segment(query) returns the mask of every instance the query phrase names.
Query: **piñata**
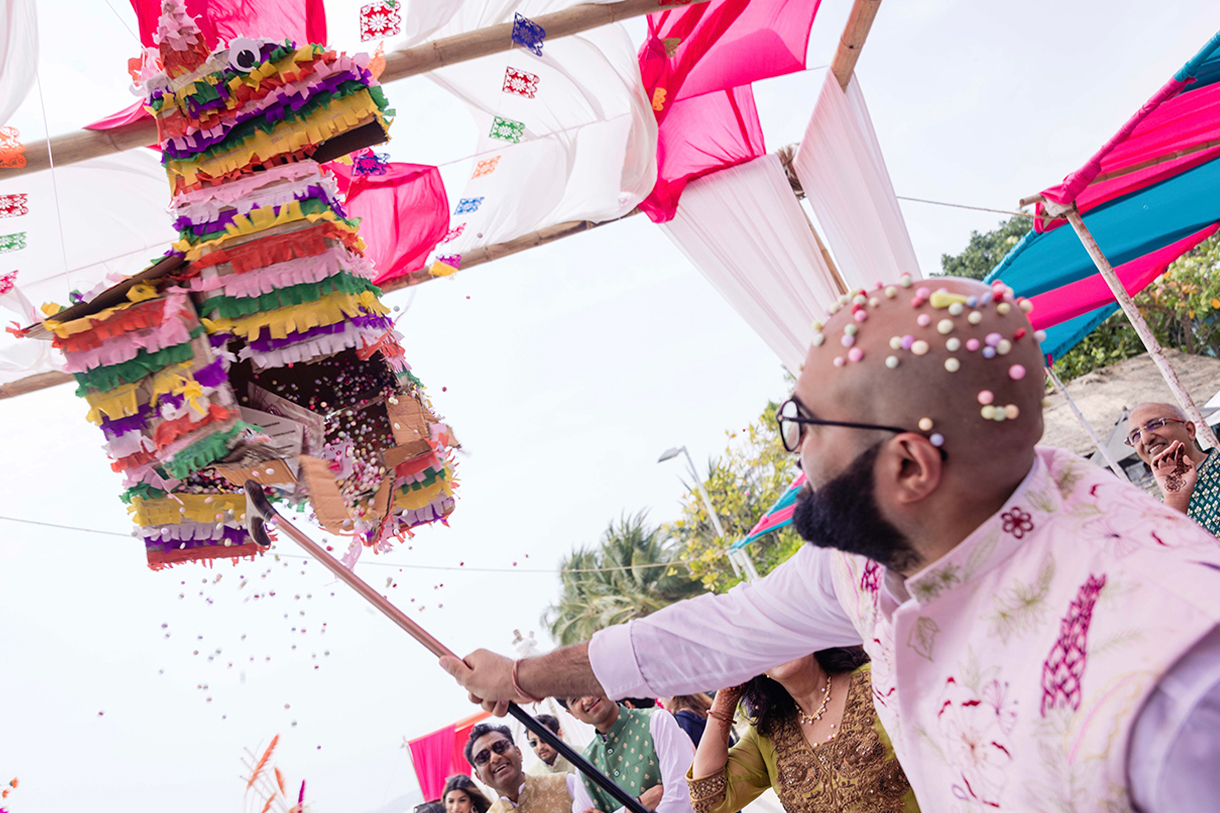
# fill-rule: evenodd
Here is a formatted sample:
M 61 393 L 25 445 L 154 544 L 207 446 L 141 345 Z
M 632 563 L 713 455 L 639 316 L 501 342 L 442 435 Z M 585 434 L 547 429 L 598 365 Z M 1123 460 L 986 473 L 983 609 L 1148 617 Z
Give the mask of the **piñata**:
M 315 44 L 238 39 L 210 53 L 181 0 L 166 0 L 156 39 L 161 59 L 142 76 L 147 106 L 156 119 L 179 239 L 157 264 L 66 309 L 49 306 L 47 319 L 27 333 L 53 338 L 89 407 L 88 419 L 101 427 L 113 469 L 124 476 L 124 499 L 144 541 L 150 567 L 251 555 L 258 551 L 245 529 L 243 483 L 255 479 L 272 499 L 311 509 L 324 530 L 353 538 L 353 557 L 363 545 L 384 548 L 415 526 L 445 519 L 453 509 L 453 434 L 438 418 L 406 361 L 393 321 L 381 301 L 355 220 L 348 217 L 334 179 L 321 163 L 385 140 L 390 110 L 364 55 L 348 56 Z

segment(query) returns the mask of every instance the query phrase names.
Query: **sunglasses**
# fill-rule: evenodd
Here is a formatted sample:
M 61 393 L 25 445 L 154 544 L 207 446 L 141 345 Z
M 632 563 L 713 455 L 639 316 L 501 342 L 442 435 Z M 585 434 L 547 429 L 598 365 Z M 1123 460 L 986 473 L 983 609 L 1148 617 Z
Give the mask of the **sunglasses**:
M 1174 422 L 1186 424 L 1188 422 L 1181 419 L 1162 417 L 1147 422 L 1141 427 L 1131 431 L 1126 440 L 1128 446 L 1135 447 L 1139 441 L 1143 433 L 1147 432 L 1151 433 L 1164 427 L 1167 423 Z
M 887 431 L 897 433 L 903 433 L 909 431 L 902 428 L 862 423 L 834 421 L 813 418 L 802 415 L 803 407 L 796 398 L 792 397 L 782 403 L 775 414 L 782 443 L 786 451 L 795 452 L 800 448 L 804 425 L 818 425 Z
M 507 751 L 514 747 L 513 743 L 509 740 L 503 739 L 492 743 L 489 748 L 483 749 L 476 754 L 473 759 L 475 765 L 480 766 L 484 765 L 490 761 L 492 751 L 497 755 L 502 755 Z

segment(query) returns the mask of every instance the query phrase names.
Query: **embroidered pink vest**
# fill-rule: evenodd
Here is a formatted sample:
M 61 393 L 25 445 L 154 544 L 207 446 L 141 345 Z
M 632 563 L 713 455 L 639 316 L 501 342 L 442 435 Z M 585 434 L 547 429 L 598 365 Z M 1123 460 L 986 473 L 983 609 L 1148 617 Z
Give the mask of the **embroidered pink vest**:
M 924 811 L 1129 811 L 1125 764 L 1129 731 L 1144 700 L 1165 670 L 1220 621 L 1220 543 L 1190 520 L 1069 452 L 1039 447 L 1035 467 L 1002 510 L 941 559 L 904 583 L 912 598 L 898 606 L 883 588 L 884 570 L 866 558 L 838 554 L 835 590 L 871 655 L 876 708 Z

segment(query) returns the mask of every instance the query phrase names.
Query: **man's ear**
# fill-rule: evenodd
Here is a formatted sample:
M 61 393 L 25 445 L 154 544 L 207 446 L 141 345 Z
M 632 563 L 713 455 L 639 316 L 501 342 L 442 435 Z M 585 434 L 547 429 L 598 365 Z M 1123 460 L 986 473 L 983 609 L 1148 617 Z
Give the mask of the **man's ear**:
M 879 458 L 876 473 L 880 490 L 891 495 L 899 504 L 913 504 L 929 497 L 940 484 L 943 478 L 943 459 L 941 449 L 935 446 L 923 435 L 911 431 L 897 435 L 886 444 Z

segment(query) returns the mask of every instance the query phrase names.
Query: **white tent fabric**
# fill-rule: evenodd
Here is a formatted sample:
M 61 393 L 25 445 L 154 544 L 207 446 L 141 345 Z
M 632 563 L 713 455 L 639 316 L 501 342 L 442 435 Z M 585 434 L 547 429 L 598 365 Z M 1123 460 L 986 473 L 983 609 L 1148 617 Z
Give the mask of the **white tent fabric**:
M 165 251 L 176 237 L 167 208 L 169 193 L 168 182 L 159 161 L 151 151 L 141 149 L 60 167 L 54 171 L 54 183 L 49 170 L 0 182 L 0 195 L 24 195 L 26 214 L 0 219 L 0 240 L 9 235 L 25 235 L 11 244 L 24 247 L 0 253 L 0 278 L 11 274 L 15 289 L 35 309 L 48 300 L 68 305 L 68 292 L 76 288 L 85 293 L 110 274 L 130 274 L 140 270 Z M 46 354 L 35 353 L 26 346 L 36 343 L 16 340 L 7 333 L 0 333 L 0 382 L 12 381 L 25 375 L 51 370 Z M 0 316 L 5 324 L 15 321 L 26 326 L 36 317 L 26 309 L 19 297 L 9 295 L 0 300 Z
M 623 25 L 612 25 L 543 43 L 541 57 L 522 47 L 433 72 L 428 77 L 466 103 L 480 132 L 476 159 L 441 168 L 454 212 L 451 223 L 455 238 L 439 247 L 437 254 L 450 255 L 512 239 L 553 224 L 574 220 L 606 221 L 626 214 L 647 196 L 655 182 L 656 123 L 640 78 L 636 51 Z M 404 47 L 513 20 L 516 12 L 530 18 L 572 6 L 572 0 L 451 0 L 408 5 L 403 28 L 416 34 L 401 41 Z M 525 125 L 518 144 L 490 136 L 495 117 Z M 533 96 L 505 91 L 508 69 L 526 74 Z M 491 162 L 491 172 L 479 172 L 479 162 Z
M 655 155 L 657 135 L 655 119 L 641 83 L 635 51 L 624 28 L 616 24 L 546 44 L 542 57 L 520 49 L 434 72 L 430 78 L 466 102 L 479 128 L 478 159 L 443 171 L 454 211 L 450 228 L 462 228 L 461 234 L 438 250 L 450 255 L 512 239 L 547 226 L 571 220 L 605 221 L 628 213 L 651 191 L 656 175 Z M 509 67 L 539 77 L 534 99 L 506 93 L 500 90 Z M 522 141 L 515 145 L 488 136 L 496 116 L 525 124 Z M 494 161 L 494 170 L 483 175 L 477 172 L 479 161 Z
M 778 356 L 784 365 L 795 374 L 799 370 L 813 336 L 812 321 L 822 315 L 839 294 L 811 231 L 811 227 L 791 189 L 778 157 L 766 155 L 747 163 L 700 178 L 687 185 L 675 218 L 661 228 Z
M 38 33 L 35 4 L 34 0 L 4 0 L 3 10 L 0 14 L 0 125 L 5 124 L 25 99 L 35 80 L 38 67 Z
M 872 287 L 877 281 L 894 282 L 903 272 L 920 279 L 919 267 L 860 88 L 854 75 L 845 94 L 833 73 L 829 71 L 793 165 L 846 283 L 853 289 Z

